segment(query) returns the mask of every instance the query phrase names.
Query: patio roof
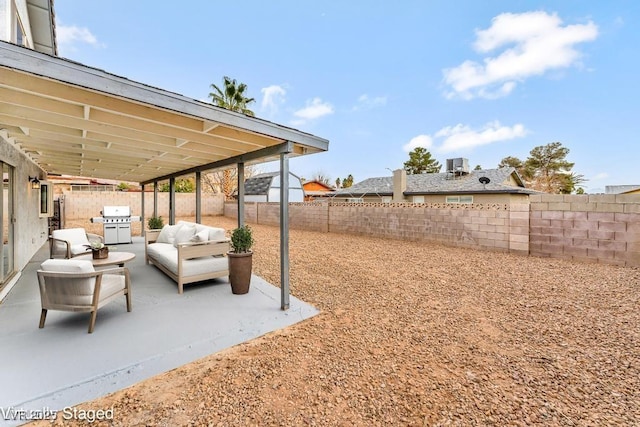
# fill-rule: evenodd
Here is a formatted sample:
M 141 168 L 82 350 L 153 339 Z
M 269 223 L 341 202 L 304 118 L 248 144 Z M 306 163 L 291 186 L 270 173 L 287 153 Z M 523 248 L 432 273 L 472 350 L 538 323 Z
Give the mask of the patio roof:
M 260 119 L 234 112 L 164 90 L 146 85 L 68 60 L 0 41 L 0 133 L 49 174 L 74 175 L 146 183 L 195 172 L 225 167 L 240 162 L 248 164 L 278 159 L 280 154 L 287 153 L 293 156 L 327 151 L 328 141 L 310 134 Z

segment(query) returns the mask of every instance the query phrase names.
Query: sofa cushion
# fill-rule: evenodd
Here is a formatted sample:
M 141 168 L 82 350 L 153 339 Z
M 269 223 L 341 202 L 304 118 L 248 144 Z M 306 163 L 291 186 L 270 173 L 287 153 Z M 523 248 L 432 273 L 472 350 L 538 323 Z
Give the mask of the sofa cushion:
M 182 227 L 183 223 L 179 223 L 175 225 L 170 225 L 168 224 L 163 227 L 156 241 L 159 243 L 168 243 L 173 244 L 177 231 Z
M 228 269 L 228 261 L 226 257 L 221 257 L 205 256 L 197 258 L 183 261 L 183 271 L 182 273 L 184 277 L 221 271 Z M 177 249 L 170 244 L 164 243 L 153 243 L 148 245 L 147 250 L 147 255 L 157 261 L 174 274 L 178 275 Z
M 174 240 L 174 246 L 176 247 L 180 244 L 190 242 L 192 237 L 195 235 L 195 229 L 196 231 L 195 225 L 183 224 L 176 233 Z

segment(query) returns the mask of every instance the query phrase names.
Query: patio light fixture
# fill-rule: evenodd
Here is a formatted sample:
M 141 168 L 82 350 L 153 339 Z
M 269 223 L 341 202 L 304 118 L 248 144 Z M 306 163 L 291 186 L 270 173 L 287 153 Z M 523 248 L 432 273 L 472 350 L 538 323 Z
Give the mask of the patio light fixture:
M 33 177 L 29 176 L 29 181 L 31 184 L 31 188 L 35 190 L 41 189 L 40 188 L 40 180 L 36 177 L 35 176 Z

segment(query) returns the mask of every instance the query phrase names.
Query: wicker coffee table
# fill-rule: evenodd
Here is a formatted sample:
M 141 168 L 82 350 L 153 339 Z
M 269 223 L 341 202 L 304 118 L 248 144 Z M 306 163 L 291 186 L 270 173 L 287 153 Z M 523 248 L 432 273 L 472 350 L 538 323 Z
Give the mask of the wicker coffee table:
M 125 263 L 130 261 L 135 258 L 135 254 L 128 252 L 110 251 L 107 258 L 99 259 L 93 259 L 92 253 L 87 254 L 74 257 L 73 259 L 82 260 L 87 260 L 92 261 L 94 267 L 101 267 L 115 265 L 123 267 Z

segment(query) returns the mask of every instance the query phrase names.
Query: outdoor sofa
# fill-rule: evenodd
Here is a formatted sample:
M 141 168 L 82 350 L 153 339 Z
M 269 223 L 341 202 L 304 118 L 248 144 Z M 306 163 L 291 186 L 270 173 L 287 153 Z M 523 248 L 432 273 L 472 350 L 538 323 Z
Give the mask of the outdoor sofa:
M 181 221 L 174 225 L 166 225 L 160 230 L 145 230 L 145 259 L 147 264 L 152 263 L 177 283 L 179 294 L 183 293 L 184 284 L 208 280 L 229 275 L 228 260 L 226 255 L 230 248 L 230 239 L 226 237 L 224 229 L 183 221 Z

